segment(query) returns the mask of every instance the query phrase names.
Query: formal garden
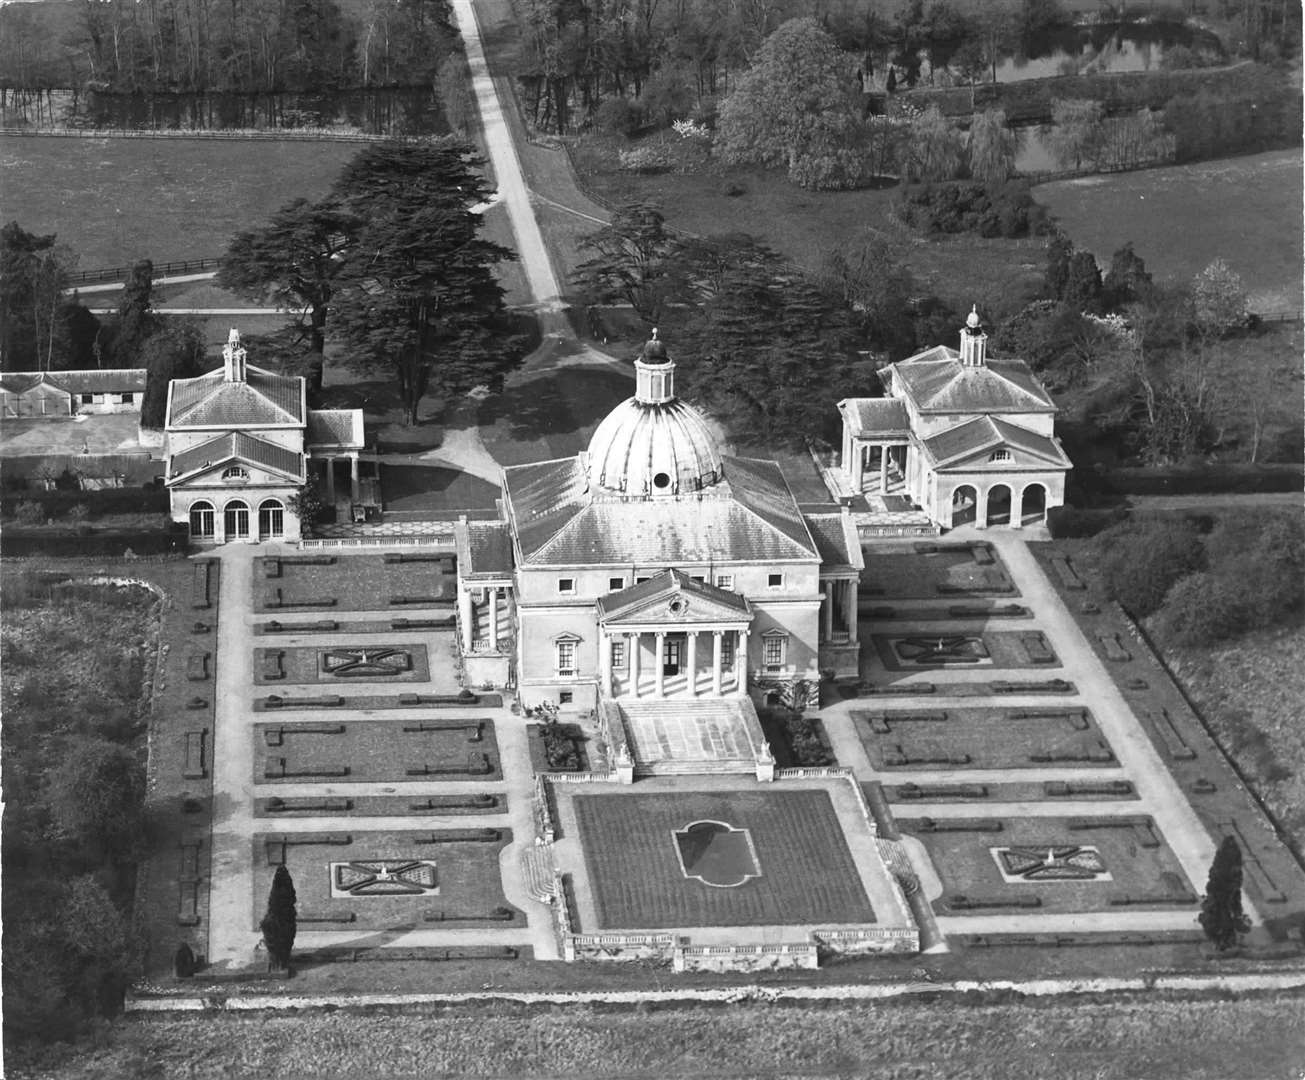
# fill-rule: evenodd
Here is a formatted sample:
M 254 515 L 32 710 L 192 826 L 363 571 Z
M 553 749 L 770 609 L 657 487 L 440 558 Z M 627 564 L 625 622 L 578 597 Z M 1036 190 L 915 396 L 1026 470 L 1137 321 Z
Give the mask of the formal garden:
M 987 598 L 1018 598 L 1019 593 L 1001 562 L 1000 555 L 988 544 L 982 541 L 971 543 L 917 541 L 912 543 L 884 542 L 873 546 L 873 555 L 862 572 L 859 592 L 863 607 L 885 601 L 976 597 Z
M 953 629 L 913 630 L 905 628 L 896 634 L 869 634 L 879 661 L 887 670 L 896 672 L 923 669 L 947 670 L 988 668 L 1003 669 L 1040 668 L 1059 668 L 1060 661 L 1042 633 L 1034 629 L 1016 631 L 994 630 L 959 632 Z
M 402 552 L 383 555 L 300 555 L 258 558 L 254 568 L 254 612 L 261 613 L 321 611 L 327 618 L 335 611 L 391 610 L 399 618 L 406 608 L 450 607 L 452 603 L 455 578 L 452 553 Z

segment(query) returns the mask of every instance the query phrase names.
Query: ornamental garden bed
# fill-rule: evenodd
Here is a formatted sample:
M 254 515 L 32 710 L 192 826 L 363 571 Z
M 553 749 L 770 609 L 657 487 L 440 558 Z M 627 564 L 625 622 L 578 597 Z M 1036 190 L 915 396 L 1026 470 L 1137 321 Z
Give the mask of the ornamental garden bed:
M 253 577 L 253 610 L 258 613 L 323 609 L 330 612 L 322 618 L 335 618 L 334 612 L 365 611 L 393 611 L 396 616 L 403 616 L 407 607 L 451 607 L 456 581 L 454 556 L 442 553 L 436 561 L 387 561 L 385 553 L 363 555 L 313 556 L 310 563 L 290 557 L 256 558 Z M 391 602 L 398 598 L 406 602 L 398 605 Z
M 327 781 L 336 782 L 410 782 L 415 779 L 498 780 L 503 776 L 492 720 L 485 718 L 431 716 L 400 720 L 259 723 L 254 726 L 255 783 L 267 783 Z
M 531 723 L 526 726 L 532 771 L 536 774 L 550 772 L 571 772 L 588 771 L 591 767 L 586 745 L 587 741 L 579 724 L 561 723 L 551 725 Z
M 278 861 L 283 856 L 296 888 L 300 930 L 388 931 L 467 927 L 520 927 L 525 921 L 523 914 L 506 901 L 498 863 L 502 851 L 513 840 L 509 828 L 483 830 L 350 831 L 333 834 L 260 832 L 252 838 L 253 858 L 252 923 L 256 926 L 266 907 L 266 899 Z
M 781 708 L 772 707 L 759 710 L 759 718 L 763 732 L 779 767 L 798 767 L 836 765 L 837 760 L 823 723 L 818 717 L 807 716 Z
M 254 682 L 259 685 L 285 683 L 292 684 L 328 683 L 339 687 L 355 683 L 383 681 L 391 683 L 430 682 L 430 674 L 426 646 L 421 644 L 342 646 L 337 648 L 294 646 L 257 648 L 254 652 Z
M 252 707 L 255 712 L 291 713 L 323 708 L 373 711 L 391 709 L 458 710 L 472 708 L 502 708 L 503 701 L 501 693 L 460 691 L 455 693 L 429 693 L 409 692 L 387 695 L 378 694 L 344 695 L 337 694 L 291 695 L 274 693 L 255 699 Z
M 913 631 L 908 628 L 893 634 L 869 634 L 880 663 L 889 671 L 944 670 L 1001 670 L 1060 667 L 1059 659 L 1043 634 L 1036 630 L 1016 631 L 992 630 L 953 632 Z
M 506 812 L 507 796 L 501 793 L 473 792 L 469 793 L 410 796 L 332 796 L 272 798 L 258 798 L 255 803 L 256 816 L 291 821 L 297 817 L 436 816 L 452 816 L 498 814 Z
M 1191 910 L 1195 916 L 1200 892 L 1187 878 L 1152 818 L 1141 815 L 1098 816 L 1093 818 L 989 816 L 976 809 L 974 818 L 895 816 L 899 831 L 918 840 L 925 848 L 943 886 L 943 896 L 933 902 L 938 914 L 1012 911 L 1031 908 L 1050 913 L 1121 911 L 1133 908 Z
M 902 812 L 909 812 L 911 806 L 929 803 L 963 803 L 979 805 L 1017 802 L 1092 801 L 1110 802 L 1135 800 L 1139 797 L 1131 782 L 1126 780 L 1084 778 L 1080 780 L 989 783 L 975 783 L 959 778 L 955 782 L 918 784 L 883 784 L 883 791 L 890 803 L 901 805 Z
M 997 551 L 983 543 L 971 544 L 922 543 L 918 544 L 890 543 L 867 545 L 866 568 L 861 572 L 859 600 L 862 611 L 896 600 L 919 599 L 951 599 L 961 604 L 970 596 L 1012 599 L 1020 595 Z
M 940 709 L 858 709 L 848 713 L 873 768 L 884 770 L 1028 768 L 1108 768 L 1118 766 L 1109 744 L 1087 709 L 1048 707 L 1044 709 L 979 707 Z

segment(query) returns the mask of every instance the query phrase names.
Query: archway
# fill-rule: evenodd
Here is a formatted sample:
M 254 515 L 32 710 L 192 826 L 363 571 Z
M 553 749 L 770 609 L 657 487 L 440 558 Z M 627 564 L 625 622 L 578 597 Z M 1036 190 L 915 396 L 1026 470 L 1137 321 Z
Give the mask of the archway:
M 200 500 L 191 505 L 189 513 L 189 527 L 191 537 L 195 539 L 212 539 L 215 532 L 215 512 L 213 504 L 204 500 Z
M 240 500 L 231 500 L 224 505 L 224 532 L 227 540 L 248 539 L 250 526 L 249 509 L 246 503 Z
M 989 489 L 987 497 L 987 508 L 986 525 L 1009 525 L 1011 518 L 1011 506 L 1012 496 L 1010 487 L 1005 484 L 998 484 Z
M 1024 488 L 1022 493 L 1021 514 L 1021 524 L 1040 524 L 1045 521 L 1046 507 L 1046 489 L 1041 483 L 1031 483 Z
M 956 527 L 972 523 L 976 520 L 977 500 L 977 492 L 975 487 L 971 485 L 961 485 L 955 489 L 952 495 L 951 518 L 951 526 Z
M 270 498 L 265 500 L 260 504 L 258 512 L 259 540 L 280 538 L 284 533 L 284 506 L 278 499 Z

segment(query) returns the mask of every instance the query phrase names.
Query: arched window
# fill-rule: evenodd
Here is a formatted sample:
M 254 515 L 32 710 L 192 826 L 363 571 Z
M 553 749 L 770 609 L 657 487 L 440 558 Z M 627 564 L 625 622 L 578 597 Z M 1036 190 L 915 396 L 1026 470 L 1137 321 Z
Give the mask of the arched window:
M 258 512 L 259 534 L 259 539 L 267 539 L 280 538 L 284 533 L 284 506 L 278 499 L 267 499 L 260 504 Z
M 189 527 L 192 538 L 201 539 L 209 539 L 214 536 L 215 526 L 215 513 L 213 505 L 207 501 L 197 501 L 191 505 L 189 513 Z
M 222 471 L 222 480 L 249 480 L 249 475 L 248 470 L 241 466 L 230 466 Z
M 993 450 L 989 457 L 989 462 L 1008 462 L 1012 460 L 1012 456 L 1010 451 L 1006 449 Z
M 224 505 L 224 531 L 227 540 L 247 538 L 249 534 L 249 509 L 246 503 L 240 500 L 231 500 Z

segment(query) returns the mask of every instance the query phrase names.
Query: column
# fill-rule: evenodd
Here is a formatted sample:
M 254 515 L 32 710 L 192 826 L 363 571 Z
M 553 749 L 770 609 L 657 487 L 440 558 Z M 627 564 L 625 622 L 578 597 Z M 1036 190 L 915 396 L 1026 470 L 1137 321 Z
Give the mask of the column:
M 654 661 L 655 683 L 655 697 L 660 698 L 664 697 L 664 678 L 665 668 L 664 659 L 665 631 L 657 631 L 655 637 L 655 645 L 656 649 Z
M 833 592 L 836 586 L 836 582 L 830 580 L 825 582 L 825 588 L 822 593 L 823 640 L 828 643 L 832 640 L 833 630 Z
M 737 690 L 741 693 L 746 692 L 748 681 L 748 668 L 749 664 L 748 647 L 749 631 L 745 629 L 738 632 L 738 645 L 736 651 Z
M 986 528 L 986 520 L 988 509 L 988 490 L 986 487 L 981 489 L 976 484 L 976 513 L 974 525 L 975 529 L 982 529 Z
M 860 493 L 863 482 L 865 445 L 854 437 L 851 444 L 853 449 L 852 458 L 852 473 L 851 477 L 853 490 Z
M 491 587 L 489 593 L 488 622 L 489 648 L 491 652 L 496 652 L 498 647 L 497 621 L 498 617 L 498 594 L 500 590 L 496 587 Z
M 598 647 L 600 651 L 599 666 L 601 677 L 600 696 L 606 696 L 611 693 L 612 684 L 611 639 L 605 630 L 600 627 L 598 635 Z
M 465 587 L 460 587 L 458 593 L 459 615 L 461 623 L 462 649 L 465 655 L 470 653 L 473 645 L 474 617 L 470 591 Z
M 880 490 L 881 494 L 887 494 L 888 476 L 888 463 L 889 447 L 885 444 L 880 447 Z
M 698 631 L 692 630 L 687 633 L 687 662 L 688 692 L 690 696 L 696 696 L 697 660 L 697 653 L 696 644 Z
M 859 593 L 859 584 L 857 579 L 853 578 L 848 583 L 848 626 L 849 640 L 853 643 L 857 642 L 857 634 Z
M 627 636 L 628 648 L 628 657 L 627 661 L 628 667 L 630 692 L 633 697 L 639 697 L 639 670 L 641 637 L 637 632 Z
M 1013 482 L 1010 486 L 1011 494 L 1011 505 L 1009 521 L 1009 526 L 1015 529 L 1022 528 L 1022 506 L 1025 488 L 1021 487 L 1017 492 Z
M 718 697 L 722 695 L 722 673 L 723 639 L 724 631 L 716 630 L 713 634 L 713 694 Z
M 350 456 L 351 472 L 351 501 L 356 502 L 359 497 L 359 459 L 356 451 Z
M 327 505 L 334 506 L 336 499 L 335 483 L 334 458 L 326 458 L 324 464 L 325 464 L 326 498 Z

